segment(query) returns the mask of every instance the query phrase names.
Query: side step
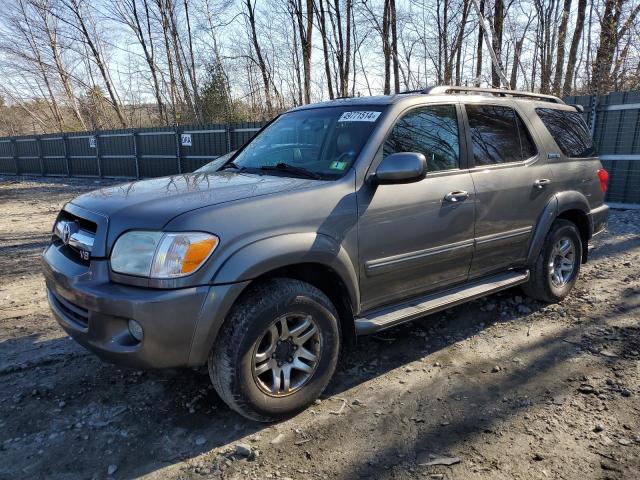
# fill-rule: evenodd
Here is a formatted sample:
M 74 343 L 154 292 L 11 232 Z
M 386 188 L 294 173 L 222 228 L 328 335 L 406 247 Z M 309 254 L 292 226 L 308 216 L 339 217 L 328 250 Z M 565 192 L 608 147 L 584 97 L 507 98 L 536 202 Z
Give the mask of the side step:
M 512 271 L 488 277 L 440 292 L 430 294 L 396 305 L 371 312 L 364 317 L 355 318 L 356 334 L 360 335 L 369 334 L 446 309 L 501 290 L 527 282 L 529 278 L 529 270 L 524 271 Z

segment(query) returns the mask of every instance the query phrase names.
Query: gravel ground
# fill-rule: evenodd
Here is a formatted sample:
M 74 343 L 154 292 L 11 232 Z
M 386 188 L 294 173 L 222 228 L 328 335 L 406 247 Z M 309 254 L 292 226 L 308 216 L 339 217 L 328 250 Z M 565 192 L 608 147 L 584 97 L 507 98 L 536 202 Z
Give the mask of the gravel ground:
M 272 425 L 253 424 L 229 410 L 211 388 L 205 370 L 140 371 L 107 364 L 81 349 L 63 334 L 48 311 L 38 261 L 56 213 L 66 200 L 100 185 L 92 181 L 0 178 L 0 478 L 166 478 L 287 479 L 343 478 L 522 479 L 536 478 L 589 479 L 597 478 L 638 479 L 640 473 L 640 211 L 612 211 L 608 233 L 598 237 L 573 294 L 560 305 L 545 305 L 528 300 L 515 288 L 373 336 L 363 338 L 346 354 L 332 383 L 319 402 L 292 420 Z

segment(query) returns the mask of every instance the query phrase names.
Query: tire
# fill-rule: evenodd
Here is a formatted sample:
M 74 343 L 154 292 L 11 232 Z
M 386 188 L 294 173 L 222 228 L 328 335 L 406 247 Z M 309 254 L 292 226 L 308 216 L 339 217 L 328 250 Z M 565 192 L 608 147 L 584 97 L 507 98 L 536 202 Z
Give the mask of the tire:
M 529 282 L 523 286 L 524 293 L 528 296 L 547 303 L 556 303 L 561 301 L 571 292 L 579 274 L 582 256 L 582 241 L 578 230 L 575 224 L 567 220 L 561 219 L 556 219 L 546 237 L 539 255 L 531 269 Z M 552 277 L 551 273 L 555 265 L 559 265 L 556 247 L 564 240 L 568 240 L 571 244 L 573 249 L 573 261 L 572 270 L 561 274 L 567 278 Z M 564 268 L 568 268 L 568 261 Z
M 276 278 L 251 286 L 232 309 L 223 326 L 209 357 L 208 368 L 213 385 L 224 402 L 231 408 L 247 418 L 262 422 L 270 422 L 289 417 L 303 410 L 315 401 L 328 384 L 335 370 L 340 350 L 341 336 L 337 311 L 327 296 L 314 286 L 298 280 L 286 278 Z M 314 366 L 309 373 L 296 369 L 297 362 Z M 307 320 L 311 324 L 295 338 L 296 331 L 300 331 Z M 299 346 L 294 342 L 303 340 L 310 335 L 309 340 Z M 287 392 L 286 371 L 288 367 L 290 383 Z M 314 363 L 306 352 L 310 352 L 317 358 Z M 283 320 L 288 327 L 286 333 L 282 333 Z M 259 367 L 269 368 L 258 374 Z M 288 340 L 281 340 L 289 334 Z M 258 364 L 258 357 L 263 363 Z

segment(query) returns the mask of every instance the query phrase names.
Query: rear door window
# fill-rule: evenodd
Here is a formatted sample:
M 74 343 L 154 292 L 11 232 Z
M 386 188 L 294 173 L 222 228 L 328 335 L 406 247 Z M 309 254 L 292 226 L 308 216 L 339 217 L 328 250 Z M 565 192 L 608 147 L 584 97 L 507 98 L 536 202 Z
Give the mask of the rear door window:
M 536 112 L 562 152 L 566 157 L 573 158 L 579 158 L 592 157 L 596 154 L 592 139 L 587 126 L 579 112 L 554 109 L 550 108 L 537 108 Z
M 472 141 L 475 166 L 482 166 L 523 161 L 537 154 L 537 149 L 524 123 L 515 110 L 509 107 L 493 105 L 465 105 Z
M 394 153 L 407 152 L 423 153 L 427 161 L 428 171 L 437 171 L 455 169 L 459 168 L 459 138 L 457 113 L 454 105 L 433 105 L 414 109 L 406 114 L 396 123 L 391 134 L 383 145 L 384 156 Z

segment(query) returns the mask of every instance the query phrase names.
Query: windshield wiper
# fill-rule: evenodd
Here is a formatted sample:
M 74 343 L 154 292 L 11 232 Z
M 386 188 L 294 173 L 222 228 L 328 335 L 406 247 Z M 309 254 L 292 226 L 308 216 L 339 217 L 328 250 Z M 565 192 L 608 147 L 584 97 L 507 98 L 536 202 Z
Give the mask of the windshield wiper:
M 222 170 L 232 169 L 240 171 L 242 171 L 246 170 L 246 167 L 242 167 L 237 165 L 237 164 L 232 161 L 228 163 L 219 168 L 220 172 Z
M 304 168 L 295 166 L 282 162 L 272 165 L 267 165 L 260 167 L 260 170 L 265 171 L 279 171 L 291 173 L 308 178 L 316 179 L 317 180 L 323 178 L 317 173 Z

